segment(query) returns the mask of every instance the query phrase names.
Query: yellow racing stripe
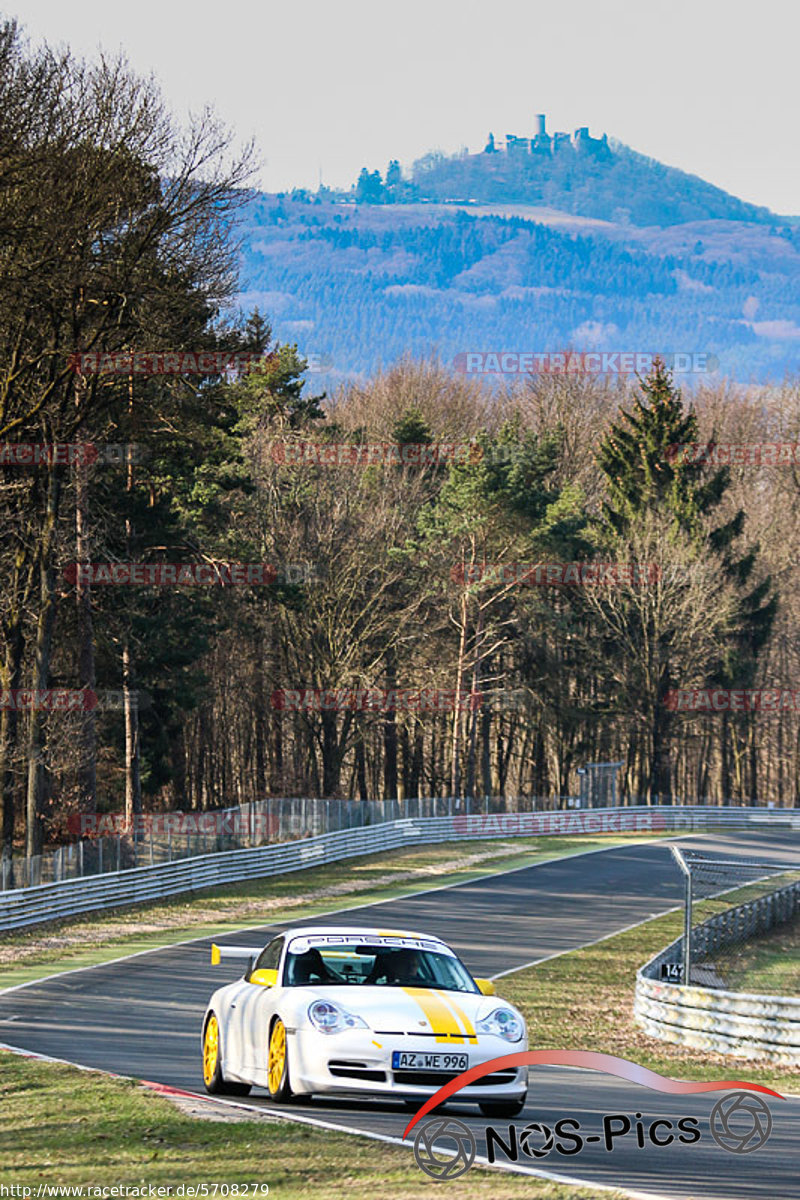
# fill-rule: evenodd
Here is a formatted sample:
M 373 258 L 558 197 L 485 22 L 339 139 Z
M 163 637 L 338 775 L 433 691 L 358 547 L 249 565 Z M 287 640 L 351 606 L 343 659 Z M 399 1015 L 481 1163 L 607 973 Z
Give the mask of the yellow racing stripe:
M 442 999 L 453 1011 L 459 1020 L 467 1036 L 467 1040 L 477 1043 L 477 1036 L 474 1027 L 466 1014 L 458 1004 L 451 994 L 440 994 Z
M 403 988 L 404 993 L 417 1003 L 425 1014 L 429 1025 L 437 1036 L 437 1042 L 464 1042 L 464 1032 L 456 1019 L 456 1015 L 445 1002 L 442 993 L 428 988 Z M 470 1033 L 469 1040 L 475 1040 L 475 1032 L 467 1020 Z

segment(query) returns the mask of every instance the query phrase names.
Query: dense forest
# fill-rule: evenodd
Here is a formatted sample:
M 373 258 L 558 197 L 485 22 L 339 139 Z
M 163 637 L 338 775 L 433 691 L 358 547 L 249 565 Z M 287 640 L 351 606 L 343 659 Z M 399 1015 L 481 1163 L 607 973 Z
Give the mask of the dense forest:
M 247 157 L 232 155 L 224 132 L 207 117 L 188 132 L 175 129 L 156 92 L 121 65 L 87 66 L 65 52 L 30 51 L 8 24 L 0 29 L 0 96 L 5 114 L 0 147 L 0 573 L 0 784 L 3 854 L 35 853 L 65 837 L 75 812 L 214 808 L 269 796 L 326 796 L 350 800 L 427 795 L 570 796 L 585 762 L 621 760 L 624 799 L 797 804 L 800 797 L 800 717 L 792 706 L 686 710 L 673 701 L 678 691 L 800 687 L 800 619 L 797 582 L 800 476 L 794 460 L 718 463 L 713 456 L 676 453 L 675 446 L 796 442 L 800 404 L 796 380 L 765 390 L 708 380 L 687 397 L 660 363 L 645 379 L 525 376 L 500 389 L 414 357 L 322 397 L 295 346 L 282 343 L 259 311 L 227 318 L 236 289 L 236 234 L 249 204 Z M 594 274 L 597 304 L 607 303 L 611 276 L 649 279 L 649 349 L 665 348 L 657 326 L 676 291 L 671 269 L 625 250 L 594 263 L 591 246 L 515 221 L 457 219 L 447 229 L 410 225 L 419 250 L 407 268 L 422 289 L 476 269 L 487 247 L 524 243 L 525 287 L 561 288 L 571 262 Z M 272 257 L 278 278 L 304 246 L 371 258 L 406 254 L 399 233 L 315 228 Z M 147 371 L 137 353 L 238 355 L 239 369 L 190 367 Z M 617 564 L 616 583 L 575 586 L 575 575 L 531 576 L 534 567 Z M 108 691 L 122 695 L 120 707 L 50 702 L 56 692 L 87 698 Z M 342 285 L 333 274 L 323 290 L 345 326 Z M 731 289 L 749 287 L 747 268 L 723 267 Z M 428 706 L 397 700 L 421 689 L 446 699 Z M 714 267 L 696 263 L 695 279 L 712 279 Z M 452 336 L 466 337 L 460 309 Z M 348 336 L 375 336 L 365 323 Z

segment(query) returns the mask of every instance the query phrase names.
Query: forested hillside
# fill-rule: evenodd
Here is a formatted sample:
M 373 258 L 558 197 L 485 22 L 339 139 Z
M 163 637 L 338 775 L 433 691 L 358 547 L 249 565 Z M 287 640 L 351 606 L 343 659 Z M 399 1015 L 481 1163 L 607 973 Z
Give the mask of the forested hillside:
M 253 199 L 243 220 L 242 304 L 271 312 L 278 337 L 329 363 L 328 385 L 394 363 L 405 355 L 437 355 L 445 365 L 467 351 L 560 351 L 566 348 L 704 354 L 717 361 L 718 377 L 779 380 L 795 370 L 800 342 L 800 226 L 710 220 L 645 231 L 596 221 L 565 225 L 550 214 L 533 212 L 531 217 L 476 214 L 461 207 L 417 204 L 373 205 L 260 196 Z
M 580 152 L 568 144 L 557 153 L 496 152 L 447 156 L 440 153 L 426 155 L 414 164 L 408 181 L 394 180 L 391 167 L 379 188 L 372 172 L 369 189 L 361 188 L 373 202 L 410 202 L 422 200 L 441 202 L 514 203 L 549 206 L 566 212 L 640 226 L 668 226 L 693 221 L 713 219 L 771 223 L 778 221 L 766 208 L 747 203 L 701 179 L 647 157 L 613 140 L 596 152 Z

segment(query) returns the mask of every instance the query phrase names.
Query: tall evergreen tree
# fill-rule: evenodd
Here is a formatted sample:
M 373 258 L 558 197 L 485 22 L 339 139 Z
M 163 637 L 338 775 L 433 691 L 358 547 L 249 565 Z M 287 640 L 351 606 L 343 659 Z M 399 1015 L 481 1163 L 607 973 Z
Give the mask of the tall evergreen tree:
M 736 603 L 726 636 L 720 640 L 719 652 L 708 664 L 706 685 L 751 686 L 759 654 L 768 639 L 778 606 L 770 578 L 757 578 L 758 546 L 741 549 L 738 541 L 744 529 L 745 515 L 743 509 L 715 524 L 715 515 L 730 485 L 729 467 L 711 468 L 705 455 L 697 452 L 699 433 L 697 417 L 685 404 L 662 360 L 657 360 L 649 376 L 640 382 L 640 392 L 631 411 L 622 411 L 599 448 L 598 461 L 606 480 L 608 494 L 599 524 L 600 542 L 607 548 L 623 545 L 632 532 L 653 518 L 666 520 L 673 542 L 687 541 L 696 555 L 718 563 L 720 578 L 735 589 Z M 671 791 L 668 745 L 672 716 L 665 704 L 667 693 L 678 682 L 672 676 L 669 640 L 674 631 L 662 630 L 658 695 L 653 714 L 650 792 L 662 795 Z

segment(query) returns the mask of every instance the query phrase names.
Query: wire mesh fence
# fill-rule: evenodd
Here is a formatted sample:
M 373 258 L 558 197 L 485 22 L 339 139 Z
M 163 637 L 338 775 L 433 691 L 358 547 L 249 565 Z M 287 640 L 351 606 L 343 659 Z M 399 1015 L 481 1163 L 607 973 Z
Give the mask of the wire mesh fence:
M 145 814 L 127 823 L 121 814 L 85 814 L 77 819 L 77 830 L 87 836 L 37 856 L 0 860 L 0 891 L 15 889 L 179 860 L 200 855 L 291 841 L 400 819 L 448 816 L 479 813 L 526 812 L 572 807 L 578 798 L 529 797 L 511 800 L 501 797 L 462 798 L 429 797 L 355 802 L 344 799 L 271 798 L 221 810 Z
M 782 862 L 761 858 L 714 855 L 672 847 L 672 852 L 685 877 L 684 934 L 681 948 L 682 962 L 662 964 L 662 976 L 672 982 L 684 982 L 712 988 L 783 995 L 800 994 L 800 861 Z
M 432 797 L 362 801 L 310 798 L 271 798 L 215 811 L 147 813 L 127 824 L 121 814 L 79 814 L 74 817 L 77 839 L 32 858 L 0 859 L 0 892 L 164 863 L 207 854 L 287 842 L 407 818 L 565 812 L 586 809 L 612 809 L 613 779 L 619 764 L 589 764 L 589 768 L 602 767 L 602 786 L 587 786 L 579 796 L 476 797 Z M 796 809 L 775 810 L 772 806 L 730 805 L 713 807 L 721 820 L 741 814 L 750 821 L 767 820 L 782 816 L 794 827 Z M 657 797 L 645 806 L 647 812 L 705 813 L 702 801 L 690 800 L 662 805 Z M 690 818 L 682 818 L 673 827 L 690 829 L 696 827 Z M 623 809 L 633 809 L 644 803 L 631 797 Z M 705 815 L 696 828 L 705 828 Z

